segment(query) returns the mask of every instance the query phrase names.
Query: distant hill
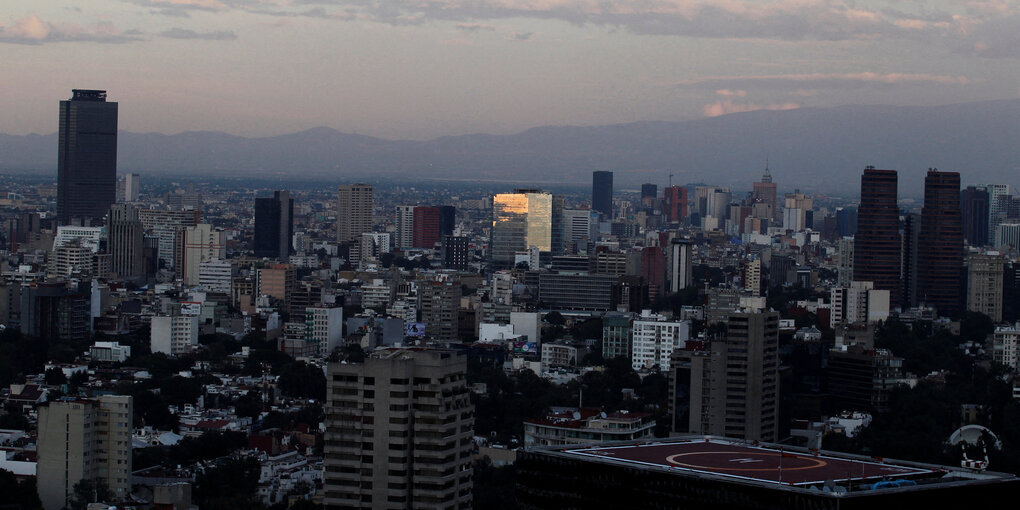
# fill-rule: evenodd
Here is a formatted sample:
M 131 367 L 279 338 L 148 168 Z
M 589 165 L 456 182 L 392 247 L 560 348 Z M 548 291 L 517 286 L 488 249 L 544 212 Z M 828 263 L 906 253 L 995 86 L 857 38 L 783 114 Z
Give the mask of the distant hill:
M 422 141 L 388 140 L 319 128 L 274 137 L 248 138 L 217 132 L 186 132 L 174 135 L 122 132 L 119 141 L 119 171 L 171 175 L 245 175 L 266 177 L 290 174 L 341 182 L 356 178 L 401 177 L 512 181 L 518 183 L 590 183 L 591 170 L 613 170 L 617 189 L 651 181 L 664 186 L 671 172 L 675 183 L 703 181 L 745 190 L 759 177 L 768 155 L 774 178 L 782 190 L 798 187 L 808 191 L 856 194 L 861 170 L 867 165 L 899 170 L 901 193 L 916 194 L 922 189 L 924 171 L 929 167 L 962 172 L 964 183 L 999 182 L 1015 184 L 1020 162 L 1020 99 L 928 107 L 855 106 L 774 111 L 758 111 L 680 122 L 645 122 L 591 127 L 559 126 L 538 127 L 510 135 L 473 134 Z M 56 135 L 0 135 L 0 171 L 56 172 Z

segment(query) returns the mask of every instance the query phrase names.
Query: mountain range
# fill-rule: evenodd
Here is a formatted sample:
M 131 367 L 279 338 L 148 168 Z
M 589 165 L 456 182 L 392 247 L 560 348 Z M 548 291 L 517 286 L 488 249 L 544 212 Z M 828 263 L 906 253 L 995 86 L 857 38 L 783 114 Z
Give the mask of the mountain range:
M 1013 184 L 1020 165 L 1020 100 L 1001 100 L 941 106 L 850 106 L 773 111 L 762 110 L 687 121 L 645 122 L 588 127 L 547 125 L 508 135 L 475 134 L 443 137 L 425 141 L 391 140 L 347 133 L 322 127 L 280 136 L 249 138 L 219 132 L 195 131 L 172 134 L 120 132 L 119 139 L 118 171 L 145 174 L 275 177 L 296 176 L 342 182 L 358 179 L 442 179 L 509 182 L 524 185 L 561 184 L 590 185 L 591 170 L 613 170 L 617 188 L 632 187 L 648 181 L 664 186 L 672 173 L 672 183 L 705 182 L 745 190 L 760 177 L 767 160 L 779 189 L 856 195 L 861 171 L 867 165 L 900 170 L 900 194 L 917 194 L 922 189 L 924 172 L 930 167 L 961 172 L 963 184 L 992 182 Z M 41 135 L 0 135 L 0 172 L 56 173 L 57 134 Z

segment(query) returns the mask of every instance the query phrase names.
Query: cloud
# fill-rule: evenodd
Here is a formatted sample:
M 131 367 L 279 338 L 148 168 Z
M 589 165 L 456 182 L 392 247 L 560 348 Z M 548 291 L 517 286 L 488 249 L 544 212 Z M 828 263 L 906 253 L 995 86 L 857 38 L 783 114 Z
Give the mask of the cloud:
M 522 42 L 531 40 L 534 35 L 534 32 L 518 32 L 514 31 L 506 38 L 509 40 Z
M 23 18 L 15 21 L 11 25 L 0 27 L 0 43 L 35 45 L 57 42 L 85 42 L 108 43 L 124 43 L 144 40 L 143 34 L 136 30 L 121 31 L 109 22 L 101 22 L 87 25 L 79 24 L 55 24 L 45 21 L 35 14 L 31 14 Z
M 741 90 L 747 88 L 791 88 L 802 89 L 806 86 L 810 88 L 850 88 L 869 84 L 888 85 L 928 83 L 946 85 L 968 85 L 974 81 L 964 76 L 941 75 L 921 73 L 891 73 L 858 72 L 854 73 L 813 73 L 791 74 L 712 76 L 678 81 L 671 84 L 676 86 L 714 89 L 718 87 L 725 87 L 721 90 L 729 93 L 731 88 Z
M 469 32 L 475 32 L 481 30 L 489 31 L 493 31 L 496 29 L 493 25 L 481 23 L 458 23 L 454 26 L 457 28 Z
M 703 114 L 707 117 L 715 117 L 728 114 L 760 110 L 790 110 L 799 108 L 801 106 L 795 103 L 783 103 L 777 104 L 761 105 L 746 103 L 736 103 L 730 100 L 722 100 L 704 106 L 702 110 Z
M 745 90 L 738 90 L 720 89 L 715 91 L 716 95 L 725 96 L 745 97 L 747 94 Z
M 176 39 L 190 39 L 213 40 L 233 40 L 237 38 L 236 34 L 231 31 L 216 31 L 200 33 L 192 30 L 175 27 L 169 30 L 160 33 L 161 36 Z

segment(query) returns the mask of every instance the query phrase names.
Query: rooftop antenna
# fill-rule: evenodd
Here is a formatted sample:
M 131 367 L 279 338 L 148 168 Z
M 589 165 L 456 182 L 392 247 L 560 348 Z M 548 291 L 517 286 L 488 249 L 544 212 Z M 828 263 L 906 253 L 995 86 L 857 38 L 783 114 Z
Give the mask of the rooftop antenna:
M 669 187 L 672 187 L 672 179 L 674 175 L 675 174 L 670 173 L 669 176 Z

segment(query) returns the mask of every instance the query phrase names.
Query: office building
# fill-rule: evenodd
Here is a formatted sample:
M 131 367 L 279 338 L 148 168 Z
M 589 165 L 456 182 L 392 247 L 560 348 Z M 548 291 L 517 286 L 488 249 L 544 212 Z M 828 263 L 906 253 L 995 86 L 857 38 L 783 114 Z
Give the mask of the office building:
M 851 237 L 855 235 L 857 230 L 858 214 L 857 208 L 847 208 L 841 207 L 836 209 L 836 216 L 837 234 L 842 237 Z
M 131 493 L 133 405 L 131 396 L 106 395 L 93 399 L 67 397 L 41 404 L 38 408 L 38 437 L 37 488 L 44 510 L 62 510 L 74 498 L 74 486 L 85 479 L 109 488 L 114 501 L 126 501 Z
M 992 358 L 994 362 L 1005 366 L 1011 369 L 1016 369 L 1020 368 L 1020 323 L 1016 324 L 999 326 L 995 328 L 993 335 L 993 345 Z
M 70 100 L 60 101 L 59 109 L 57 216 L 58 224 L 69 224 L 75 219 L 86 221 L 101 221 L 116 199 L 118 103 L 107 101 L 106 90 L 88 90 L 74 89 Z
M 970 254 L 967 259 L 968 267 L 967 290 L 967 310 L 981 313 L 988 316 L 995 322 L 1001 322 L 1003 318 L 1003 301 L 1005 258 L 997 252 Z
M 125 202 L 134 202 L 139 200 L 140 192 L 140 175 L 135 173 L 129 173 L 124 175 L 123 186 L 123 198 Z
M 690 287 L 694 284 L 693 279 L 693 245 L 689 240 L 681 239 L 674 239 L 670 247 L 669 266 L 670 292 L 675 293 Z
M 961 311 L 962 305 L 963 239 L 960 212 L 960 177 L 958 172 L 946 172 L 930 169 L 925 177 L 925 199 L 921 214 L 921 226 L 918 242 L 918 299 L 935 308 L 942 314 L 947 316 Z
M 153 353 L 159 352 L 172 356 L 190 353 L 198 344 L 198 316 L 156 316 L 151 318 L 150 333 L 150 346 Z
M 687 429 L 690 433 L 729 437 L 758 441 L 775 441 L 778 436 L 778 348 L 779 314 L 774 312 L 731 311 L 726 318 L 726 333 L 710 341 L 710 345 L 676 350 L 671 369 L 671 385 L 684 387 L 689 400 Z M 671 414 L 676 414 L 676 408 L 686 403 L 680 401 L 683 396 L 670 400 Z
M 592 274 L 581 272 L 544 272 L 539 273 L 539 300 L 552 309 L 599 311 L 606 311 L 614 309 L 612 296 L 614 285 L 618 284 L 619 277 L 615 275 L 597 274 Z
M 337 243 L 356 241 L 361 238 L 361 234 L 371 232 L 374 224 L 373 213 L 374 202 L 373 187 L 365 184 L 339 185 L 338 192 L 337 233 Z
M 361 363 L 330 363 L 327 369 L 328 401 L 326 407 L 324 505 L 325 509 L 356 508 L 441 508 L 468 509 L 472 507 L 472 464 L 474 412 L 465 380 L 467 365 L 464 355 L 453 351 L 418 349 L 383 349 L 373 353 Z
M 397 205 L 396 210 L 395 232 L 394 239 L 395 247 L 404 250 L 413 247 L 414 223 L 415 206 L 407 205 Z
M 1012 193 L 1010 184 L 989 184 L 985 186 L 987 191 L 989 200 L 989 217 L 988 221 L 989 235 L 989 242 L 997 247 L 1003 245 L 997 237 L 998 229 L 998 225 L 1009 216 L 1009 207 L 1012 201 Z
M 653 300 L 660 296 L 665 294 L 667 290 L 665 286 L 666 276 L 666 259 L 664 251 L 659 246 L 649 246 L 641 249 L 640 256 L 640 274 L 648 284 L 649 292 L 648 300 Z
M 612 202 L 613 190 L 613 172 L 607 171 L 594 171 L 592 175 L 592 210 L 597 212 L 604 218 L 608 220 L 612 219 L 613 215 L 613 206 Z
M 961 191 L 960 202 L 962 228 L 964 239 L 970 246 L 979 247 L 989 244 L 989 219 L 990 215 L 989 208 L 989 196 L 988 189 L 984 186 L 969 186 Z
M 48 342 L 65 341 L 82 341 L 88 339 L 90 332 L 90 295 L 82 291 L 71 291 L 63 281 L 43 283 L 32 283 L 21 287 L 19 303 L 13 305 L 20 306 L 19 328 L 22 333 Z M 9 302 L 8 307 L 13 306 Z
M 109 210 L 107 225 L 109 238 L 108 249 L 112 256 L 111 267 L 112 272 L 120 279 L 134 279 L 145 276 L 146 272 L 144 264 L 144 229 L 137 209 L 129 204 L 114 204 Z
M 892 303 L 900 303 L 902 298 L 901 267 L 901 239 L 899 231 L 899 211 L 897 203 L 897 172 L 893 170 L 880 170 L 870 166 L 865 168 L 861 180 L 861 202 L 858 211 L 857 231 L 854 243 L 854 279 L 861 281 L 872 281 L 876 289 L 890 290 Z
M 182 258 L 183 241 L 183 231 L 200 223 L 202 214 L 200 210 L 194 209 L 138 209 L 138 216 L 146 233 L 158 239 L 158 259 L 166 269 L 180 270 L 179 264 Z
M 493 222 L 490 243 L 490 262 L 496 267 L 509 267 L 514 265 L 516 253 L 528 250 L 532 246 L 543 252 L 551 252 L 553 240 L 553 217 L 552 213 L 553 197 L 550 193 L 535 189 L 518 189 L 513 193 L 496 194 L 493 198 Z
M 183 234 L 183 246 L 182 253 L 183 262 L 181 266 L 185 284 L 190 286 L 199 285 L 201 264 L 204 262 L 226 258 L 224 231 L 212 227 L 212 225 L 203 223 L 192 227 L 185 228 Z
M 838 242 L 838 248 L 837 285 L 847 287 L 854 279 L 853 275 L 854 259 L 854 237 L 841 237 Z
M 439 211 L 439 236 L 449 235 L 453 235 L 456 227 L 456 209 L 454 206 L 446 205 L 436 206 Z
M 1012 222 L 1003 222 L 996 225 L 996 248 L 1003 249 L 1020 249 L 1020 223 Z
M 286 262 L 293 251 L 292 240 L 294 228 L 293 219 L 294 202 L 290 197 L 288 191 L 275 191 L 272 197 L 255 198 L 255 232 L 253 248 L 255 257 L 276 259 L 282 262 Z
M 267 267 L 257 269 L 257 285 L 256 290 L 259 295 L 271 296 L 288 304 L 296 286 L 296 268 L 291 264 L 284 264 L 271 264 Z
M 602 321 L 603 328 L 602 337 L 602 354 L 605 360 L 609 360 L 618 357 L 622 357 L 628 359 L 632 359 L 631 338 L 631 318 L 626 315 L 613 312 L 604 315 Z
M 211 292 L 229 294 L 231 293 L 232 280 L 236 276 L 237 270 L 236 264 L 229 260 L 213 259 L 200 262 L 198 270 L 198 284 L 204 291 Z
M 844 350 L 831 350 L 828 357 L 828 370 L 829 388 L 836 400 L 849 409 L 873 412 L 888 412 L 890 395 L 897 386 L 907 383 L 903 371 L 903 358 L 895 356 L 888 349 L 874 349 L 858 344 L 849 346 Z
M 677 186 L 669 186 L 664 191 L 664 214 L 668 222 L 673 223 L 679 223 L 684 221 L 688 216 L 689 207 L 688 202 L 688 188 Z
M 657 185 L 650 183 L 641 184 L 641 202 L 643 207 L 649 212 L 655 209 L 657 197 Z
M 447 235 L 442 237 L 441 244 L 441 259 L 444 268 L 461 270 L 467 269 L 469 260 L 469 238 L 465 236 L 455 236 Z
M 770 219 L 777 219 L 779 214 L 778 203 L 777 185 L 772 181 L 772 177 L 767 165 L 760 181 L 753 183 L 753 187 L 752 192 L 754 200 L 767 206 Z
M 419 206 L 414 208 L 413 219 L 412 247 L 418 248 L 433 249 L 440 238 L 440 208 L 432 206 Z

